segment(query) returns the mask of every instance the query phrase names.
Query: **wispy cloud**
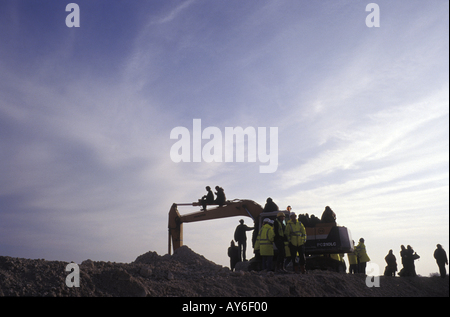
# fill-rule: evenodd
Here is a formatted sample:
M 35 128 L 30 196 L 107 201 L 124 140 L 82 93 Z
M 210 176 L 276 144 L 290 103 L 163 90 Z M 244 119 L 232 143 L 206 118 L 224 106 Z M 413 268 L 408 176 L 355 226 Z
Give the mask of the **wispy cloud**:
M 407 161 L 412 161 L 416 166 L 416 172 L 419 167 L 426 168 L 433 161 L 437 163 L 444 163 L 446 159 L 441 150 L 433 154 L 432 152 L 428 158 L 422 158 L 419 153 L 425 150 L 423 146 L 430 147 L 434 145 L 440 145 L 440 139 L 428 135 L 427 130 L 423 131 L 423 126 L 427 127 L 437 119 L 444 118 L 448 113 L 448 93 L 444 90 L 423 101 L 412 105 L 404 105 L 393 108 L 384 109 L 378 113 L 362 118 L 359 125 L 348 127 L 344 130 L 337 130 L 329 131 L 329 137 L 335 140 L 336 145 L 321 152 L 315 157 L 310 158 L 306 163 L 284 172 L 281 178 L 283 186 L 287 188 L 300 184 L 311 182 L 315 179 L 332 178 L 332 173 L 339 173 L 339 171 L 366 169 L 384 162 L 389 165 L 395 162 L 388 162 L 394 158 L 396 164 Z
M 170 11 L 169 13 L 162 17 L 154 21 L 152 21 L 152 24 L 162 24 L 167 23 L 173 21 L 176 17 L 180 15 L 182 11 L 183 11 L 189 7 L 197 1 L 198 0 L 184 0 L 186 1 L 182 1 L 182 3 Z

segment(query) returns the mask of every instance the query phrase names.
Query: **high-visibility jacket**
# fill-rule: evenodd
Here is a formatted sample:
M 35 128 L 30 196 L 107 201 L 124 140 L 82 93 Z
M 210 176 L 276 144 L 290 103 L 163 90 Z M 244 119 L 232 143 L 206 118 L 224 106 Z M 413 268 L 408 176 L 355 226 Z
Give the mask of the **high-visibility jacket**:
M 367 262 L 371 261 L 370 260 L 369 256 L 367 254 L 365 245 L 361 242 L 359 242 L 357 246 L 355 248 L 355 253 L 360 263 Z
M 296 219 L 295 222 L 291 220 L 288 221 L 286 226 L 285 233 L 290 243 L 295 246 L 300 246 L 306 243 L 306 239 L 307 237 L 305 228 L 303 224 Z
M 274 254 L 273 245 L 275 234 L 272 227 L 269 224 L 265 224 L 262 228 L 258 239 L 259 241 L 260 255 L 263 256 L 273 256 Z
M 256 239 L 254 247 L 254 251 L 260 251 L 260 237 L 262 229 L 262 227 L 259 231 L 258 236 L 257 234 L 257 239 Z
M 358 264 L 357 259 L 357 257 L 355 253 L 347 253 L 348 260 L 350 265 L 354 264 Z
M 289 245 L 287 241 L 284 242 L 285 248 L 285 252 L 286 258 L 292 257 L 291 256 Z
M 335 259 L 333 260 L 341 261 L 341 258 L 339 254 L 330 254 L 330 258 Z

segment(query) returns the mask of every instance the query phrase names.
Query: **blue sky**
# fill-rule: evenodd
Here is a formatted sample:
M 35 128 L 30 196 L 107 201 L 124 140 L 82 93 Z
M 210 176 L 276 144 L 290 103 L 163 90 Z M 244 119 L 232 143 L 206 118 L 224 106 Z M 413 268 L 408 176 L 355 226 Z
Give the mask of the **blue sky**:
M 380 28 L 370 28 L 365 25 L 367 1 L 211 1 L 203 0 L 169 1 L 144 0 L 128 1 L 76 1 L 80 9 L 80 28 L 67 28 L 65 1 L 1 0 L 0 5 L 0 255 L 81 262 L 86 259 L 127 262 L 148 251 L 167 254 L 167 215 L 172 203 L 193 202 L 205 194 L 204 186 L 223 186 L 228 199 L 245 198 L 263 204 L 269 195 L 281 208 L 291 204 L 296 212 L 320 215 L 327 204 L 336 212 L 338 223 L 349 228 L 355 240 L 364 237 L 371 261 L 384 269 L 384 257 L 392 248 L 399 261 L 400 244 L 411 244 L 422 257 L 415 265 L 419 274 L 426 275 L 438 271 L 432 255 L 437 242 L 449 250 L 449 32 L 448 1 L 376 1 L 380 8 Z M 212 126 L 224 131 L 225 127 L 278 127 L 278 168 L 275 173 L 259 174 L 260 162 L 228 163 L 173 163 L 170 156 L 172 128 L 182 126 L 192 131 L 193 119 L 202 119 L 202 128 Z M 184 225 L 184 242 L 193 250 L 222 265 L 229 265 L 226 251 L 239 218 Z M 181 214 L 197 208 L 180 207 Z

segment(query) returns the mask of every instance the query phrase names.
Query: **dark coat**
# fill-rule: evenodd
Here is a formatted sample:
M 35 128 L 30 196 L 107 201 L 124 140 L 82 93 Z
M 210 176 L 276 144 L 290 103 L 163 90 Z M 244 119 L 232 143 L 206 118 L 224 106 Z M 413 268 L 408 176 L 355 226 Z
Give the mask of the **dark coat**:
M 439 264 L 443 263 L 444 264 L 448 264 L 448 260 L 447 255 L 444 249 L 440 248 L 439 248 L 434 251 L 434 258 L 435 258 L 437 263 Z
M 236 227 L 236 228 L 234 236 L 234 240 L 237 242 L 243 242 L 247 240 L 246 231 L 254 230 L 251 228 L 244 224 L 241 224 Z
M 228 255 L 230 258 L 230 267 L 232 271 L 233 271 L 237 262 L 239 262 L 240 258 L 239 253 L 239 248 L 236 246 L 230 246 L 228 249 Z

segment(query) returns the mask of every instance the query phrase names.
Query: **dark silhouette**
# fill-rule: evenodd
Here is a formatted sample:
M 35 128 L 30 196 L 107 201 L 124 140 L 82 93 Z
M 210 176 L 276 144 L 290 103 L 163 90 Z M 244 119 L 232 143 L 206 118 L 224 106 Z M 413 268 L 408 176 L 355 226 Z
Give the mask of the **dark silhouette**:
M 393 254 L 393 250 L 391 249 L 388 254 L 385 258 L 387 265 L 385 268 L 384 275 L 387 276 L 395 276 L 397 269 L 397 264 L 395 255 Z
M 322 213 L 321 220 L 322 223 L 335 223 L 336 221 L 336 215 L 332 209 L 328 206 L 326 206 L 324 212 Z
M 285 235 L 285 213 L 281 211 L 277 213 L 277 217 L 274 221 L 274 225 L 273 229 L 275 234 L 274 242 L 277 249 L 276 256 L 276 264 L 275 269 L 276 271 L 287 272 L 284 267 L 284 263 L 286 255 L 285 248 L 285 242 L 287 242 L 287 239 Z
M 226 199 L 225 195 L 224 190 L 222 187 L 216 186 L 215 188 L 217 192 L 214 194 L 216 194 L 216 198 L 215 203 L 220 206 L 223 206 L 225 203 Z
M 409 276 L 408 272 L 407 271 L 407 262 L 408 264 L 407 255 L 407 251 L 404 245 L 401 245 L 401 249 L 400 254 L 401 258 L 402 268 L 399 273 L 399 276 Z
M 206 186 L 206 189 L 208 193 L 201 198 L 200 201 L 202 205 L 204 211 L 208 210 L 207 209 L 206 205 L 210 205 L 214 204 L 214 196 L 212 191 L 210 187 L 208 186 Z
M 413 276 L 411 277 L 417 276 L 415 269 L 415 266 L 414 261 L 420 258 L 420 256 L 415 252 L 409 244 L 406 249 L 402 244 L 400 254 L 402 259 L 402 263 L 403 267 L 399 274 L 401 277 Z
M 437 248 L 434 252 L 434 257 L 436 260 L 437 264 L 439 268 L 440 274 L 442 278 L 445 278 L 446 274 L 446 270 L 445 265 L 448 265 L 448 260 L 446 252 L 440 244 L 437 244 Z
M 231 241 L 230 246 L 228 249 L 228 255 L 230 258 L 230 267 L 231 271 L 234 271 L 236 263 L 239 262 L 239 248 L 235 245 L 234 241 Z
M 278 211 L 279 209 L 279 208 L 276 203 L 273 202 L 272 198 L 268 197 L 270 198 L 267 198 L 266 203 L 264 207 L 263 212 L 267 212 Z
M 239 257 L 238 256 L 239 261 L 246 261 L 246 252 L 247 240 L 246 231 L 249 231 L 254 229 L 253 227 L 251 228 L 244 224 L 244 220 L 242 219 L 238 222 L 241 224 L 237 226 L 235 230 L 234 236 L 234 240 L 238 243 L 238 247 Z
M 299 214 L 298 217 L 298 221 L 299 221 L 306 227 L 310 227 L 309 221 L 309 217 L 308 213 L 304 214 Z

